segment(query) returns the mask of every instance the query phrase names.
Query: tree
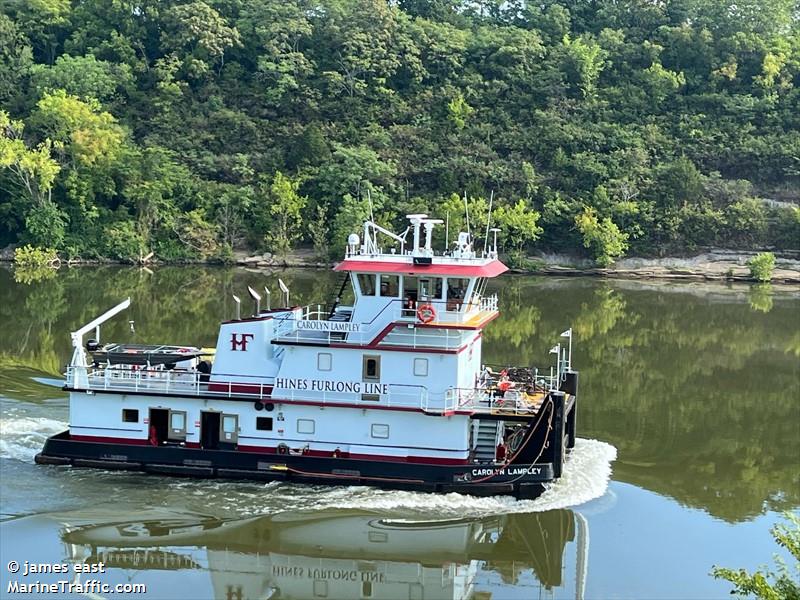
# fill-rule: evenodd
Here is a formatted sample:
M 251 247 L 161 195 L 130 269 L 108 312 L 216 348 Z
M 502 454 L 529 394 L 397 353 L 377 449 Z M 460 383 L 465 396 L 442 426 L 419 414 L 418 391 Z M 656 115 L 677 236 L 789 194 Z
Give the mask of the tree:
M 53 66 L 37 65 L 32 70 L 32 84 L 39 95 L 59 89 L 63 90 L 68 94 L 86 101 L 97 100 L 104 102 L 113 99 L 120 89 L 127 89 L 133 82 L 130 66 L 123 64 L 119 65 L 96 59 L 94 55 L 90 55 L 74 57 L 67 55 L 58 56 Z
M 763 571 L 759 569 L 752 574 L 743 569 L 736 570 L 714 566 L 712 573 L 715 579 L 724 579 L 733 584 L 734 588 L 730 593 L 745 596 L 754 596 L 760 600 L 797 600 L 800 596 L 800 582 L 796 579 L 800 566 L 800 517 L 787 511 L 784 516 L 785 522 L 774 525 L 771 529 L 771 533 L 776 543 L 788 552 L 796 562 L 793 576 L 790 569 L 780 559 L 776 559 L 778 566 L 777 572 L 769 570 Z
M 521 254 L 524 245 L 536 241 L 543 231 L 538 224 L 540 215 L 537 211 L 529 209 L 525 201 L 521 199 L 514 204 L 509 206 L 500 205 L 494 212 L 493 218 L 499 228 L 501 228 L 504 241 L 508 243 L 517 254 Z
M 751 276 L 761 282 L 770 282 L 775 266 L 775 255 L 770 252 L 763 252 L 754 256 L 747 261 Z
M 615 223 L 608 217 L 599 219 L 594 208 L 585 207 L 583 212 L 576 217 L 575 222 L 583 237 L 584 247 L 591 249 L 596 262 L 601 266 L 606 267 L 614 263 L 615 259 L 623 255 L 627 249 L 627 234 L 621 232 Z
M 17 185 L 21 187 L 29 202 L 25 209 L 26 217 L 25 221 L 27 237 L 36 245 L 60 247 L 63 241 L 66 223 L 66 217 L 52 200 L 52 187 L 60 168 L 51 155 L 53 144 L 47 139 L 34 148 L 29 148 L 22 138 L 24 124 L 20 121 L 12 121 L 6 112 L 0 110 L 0 168 L 7 169 L 11 172 Z
M 279 170 L 275 175 L 269 187 L 270 210 L 273 220 L 271 230 L 267 236 L 267 243 L 274 252 L 280 256 L 284 256 L 293 249 L 296 242 L 302 236 L 302 212 L 308 201 L 307 197 L 298 195 L 300 182 L 283 175 Z

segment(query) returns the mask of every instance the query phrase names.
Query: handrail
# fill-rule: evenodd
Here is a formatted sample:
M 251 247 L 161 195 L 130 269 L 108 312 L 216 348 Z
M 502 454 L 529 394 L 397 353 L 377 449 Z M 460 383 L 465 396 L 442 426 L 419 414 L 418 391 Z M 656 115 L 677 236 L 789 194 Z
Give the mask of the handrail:
M 418 409 L 431 413 L 443 413 L 448 410 L 445 394 L 433 399 L 425 385 L 387 383 L 390 392 L 377 395 L 378 399 L 369 398 L 369 393 L 298 390 L 276 387 L 276 376 L 260 376 L 214 373 L 207 381 L 202 373 L 192 370 L 168 369 L 134 369 L 120 366 L 96 367 L 68 366 L 66 372 L 66 384 L 68 388 L 95 391 L 126 391 L 164 393 L 179 396 L 216 396 L 221 398 L 244 397 L 256 400 L 320 402 L 324 404 L 350 404 L 363 408 L 375 406 Z

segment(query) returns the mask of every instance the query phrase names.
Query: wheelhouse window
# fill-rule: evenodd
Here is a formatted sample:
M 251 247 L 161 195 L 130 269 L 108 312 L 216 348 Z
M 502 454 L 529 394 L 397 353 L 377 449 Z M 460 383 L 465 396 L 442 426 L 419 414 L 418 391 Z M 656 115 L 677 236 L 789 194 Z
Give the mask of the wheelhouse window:
M 126 423 L 139 423 L 139 413 L 138 409 L 122 409 L 122 421 Z
M 376 291 L 375 286 L 376 280 L 376 276 L 372 274 L 364 274 L 362 273 L 357 275 L 358 285 L 359 283 L 360 292 L 362 296 L 374 296 Z
M 271 431 L 273 428 L 273 419 L 270 417 L 257 417 L 256 422 L 256 429 L 260 431 Z
M 470 281 L 468 278 L 447 278 L 447 310 L 460 310 L 466 296 Z
M 400 287 L 399 282 L 399 276 L 395 275 L 384 275 L 380 275 L 380 296 L 385 297 L 391 297 L 395 298 L 399 296 Z
M 438 300 L 442 298 L 443 286 L 443 279 L 438 277 L 405 277 L 403 295 L 405 308 L 414 308 L 417 303 L 430 300 Z
M 380 381 L 380 356 L 368 355 L 363 356 L 362 377 L 363 381 Z

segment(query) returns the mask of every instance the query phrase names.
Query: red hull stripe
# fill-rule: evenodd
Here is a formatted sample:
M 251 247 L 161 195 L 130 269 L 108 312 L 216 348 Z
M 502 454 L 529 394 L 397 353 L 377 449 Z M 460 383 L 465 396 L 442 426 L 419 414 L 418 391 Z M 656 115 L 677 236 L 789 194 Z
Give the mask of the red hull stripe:
M 496 277 L 509 269 L 499 260 L 495 260 L 483 265 L 444 264 L 416 265 L 403 262 L 364 261 L 348 259 L 337 264 L 334 270 L 339 271 L 352 271 L 372 273 L 404 273 L 412 275 L 420 274 L 427 275 L 438 275 L 458 277 Z
M 70 434 L 70 439 L 77 441 L 87 442 L 102 443 L 124 444 L 131 445 L 148 445 L 148 440 L 146 439 L 122 438 L 103 436 L 80 435 L 74 434 Z
M 461 459 L 416 456 L 402 457 L 387 455 L 342 453 L 340 458 L 344 458 L 385 462 L 392 462 L 422 464 L 457 465 L 469 464 L 469 460 Z M 71 434 L 70 439 L 83 442 L 105 443 L 123 445 L 135 445 L 140 446 L 149 445 L 149 441 L 145 439 L 119 438 L 100 436 L 75 435 Z M 277 447 L 268 447 L 245 445 L 237 445 L 238 451 L 269 454 L 280 457 L 285 455 L 277 454 Z M 305 455 L 312 457 L 323 457 L 328 458 L 332 457 L 332 452 L 311 450 Z M 186 442 L 186 448 L 193 449 L 200 449 L 200 444 L 196 442 Z M 295 454 L 291 456 L 299 456 Z

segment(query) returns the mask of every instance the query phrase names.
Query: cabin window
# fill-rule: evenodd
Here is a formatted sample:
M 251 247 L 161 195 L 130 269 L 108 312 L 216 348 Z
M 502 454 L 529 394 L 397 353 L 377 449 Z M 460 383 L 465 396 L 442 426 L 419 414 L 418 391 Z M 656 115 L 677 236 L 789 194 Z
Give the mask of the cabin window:
M 375 438 L 384 439 L 389 439 L 389 424 L 371 424 L 371 437 Z
M 297 433 L 304 434 L 315 434 L 315 421 L 311 419 L 297 419 Z
M 428 376 L 428 358 L 415 358 L 413 364 L 413 374 L 416 376 L 424 377 Z
M 222 440 L 220 441 L 231 443 L 238 443 L 238 415 L 227 414 L 223 414 L 221 420 L 221 428 Z
M 319 371 L 332 371 L 332 353 L 318 353 L 317 358 L 317 367 Z
M 273 419 L 270 417 L 257 417 L 256 422 L 256 429 L 262 431 L 271 431 L 273 428 Z
M 139 423 L 139 413 L 138 409 L 122 409 L 122 421 L 128 423 Z
M 362 379 L 365 381 L 380 381 L 380 356 L 365 355 L 363 358 L 362 373 Z
M 380 296 L 385 297 L 391 297 L 395 298 L 399 296 L 399 276 L 393 275 L 380 275 Z
M 362 585 L 361 594 L 362 598 L 373 598 L 373 586 L 371 581 L 362 581 Z
M 186 436 L 186 411 L 175 411 L 169 410 L 169 422 L 170 426 L 169 433 L 169 439 L 174 440 L 185 440 Z
M 358 274 L 358 279 L 360 291 L 362 296 L 375 296 L 375 275 L 371 274 Z

